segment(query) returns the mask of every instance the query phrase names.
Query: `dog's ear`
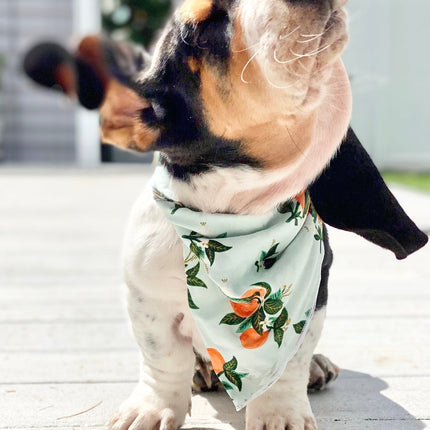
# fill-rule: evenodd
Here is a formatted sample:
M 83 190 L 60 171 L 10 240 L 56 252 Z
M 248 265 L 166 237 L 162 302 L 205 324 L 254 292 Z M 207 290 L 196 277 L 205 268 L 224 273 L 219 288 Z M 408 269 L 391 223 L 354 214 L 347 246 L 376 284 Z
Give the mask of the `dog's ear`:
M 142 97 L 135 91 L 137 74 L 150 66 L 150 58 L 144 50 L 126 43 L 117 42 L 98 36 L 87 36 L 79 44 L 76 52 L 70 53 L 60 45 L 53 43 L 40 43 L 32 48 L 27 54 L 24 60 L 24 69 L 28 76 L 42 86 L 59 90 L 71 97 L 77 97 L 81 105 L 88 109 L 100 109 L 101 119 L 101 137 L 103 142 L 108 143 L 127 149 L 145 151 L 149 149 L 158 136 L 159 132 L 145 125 L 141 118 L 144 110 L 151 109 L 150 103 Z
M 309 188 L 313 203 L 320 217 L 328 224 L 340 229 L 355 232 L 370 241 L 393 252 L 398 259 L 403 259 L 425 245 L 428 240 L 428 236 L 421 232 L 401 207 L 384 182 L 376 167 L 350 127 L 348 132 L 337 154 L 323 173 Z

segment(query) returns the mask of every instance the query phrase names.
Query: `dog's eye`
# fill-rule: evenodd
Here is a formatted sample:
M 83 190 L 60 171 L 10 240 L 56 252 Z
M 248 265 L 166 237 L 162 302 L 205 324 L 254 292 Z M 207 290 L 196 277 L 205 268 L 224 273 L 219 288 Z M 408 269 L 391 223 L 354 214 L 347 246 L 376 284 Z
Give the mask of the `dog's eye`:
M 159 125 L 165 119 L 166 115 L 166 110 L 162 106 L 155 102 L 148 107 L 140 111 L 140 118 L 146 125 L 150 126 L 154 126 Z

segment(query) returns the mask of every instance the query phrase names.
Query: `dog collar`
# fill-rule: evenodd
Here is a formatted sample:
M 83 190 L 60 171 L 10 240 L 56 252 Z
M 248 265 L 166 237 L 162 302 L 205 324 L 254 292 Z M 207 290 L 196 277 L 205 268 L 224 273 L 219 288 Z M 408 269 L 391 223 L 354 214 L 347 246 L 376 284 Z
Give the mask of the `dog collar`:
M 163 167 L 158 167 L 153 178 L 154 197 L 183 243 L 185 271 L 188 288 L 188 300 L 192 315 L 206 346 L 215 372 L 238 410 L 272 386 L 279 378 L 303 341 L 315 308 L 321 275 L 321 269 L 324 253 L 322 226 L 306 192 L 284 203 L 265 215 L 208 214 L 190 209 L 174 199 L 170 186 L 170 177 Z

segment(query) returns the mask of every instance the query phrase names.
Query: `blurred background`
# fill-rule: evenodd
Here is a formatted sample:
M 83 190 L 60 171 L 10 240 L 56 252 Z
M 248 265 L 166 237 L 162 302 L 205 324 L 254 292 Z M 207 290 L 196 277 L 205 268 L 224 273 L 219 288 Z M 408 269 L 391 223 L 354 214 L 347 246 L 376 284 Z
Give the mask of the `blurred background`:
M 79 166 L 97 166 L 103 163 L 148 162 L 152 156 L 139 157 L 100 145 L 98 137 L 97 116 L 79 109 L 60 95 L 37 88 L 21 72 L 22 55 L 36 41 L 52 39 L 66 44 L 84 34 L 102 30 L 118 38 L 130 38 L 149 47 L 172 10 L 182 0 L 0 0 L 0 165 L 17 164 L 59 164 Z M 427 29 L 430 4 L 427 0 L 349 0 L 351 40 L 344 58 L 352 83 L 354 98 L 353 126 L 379 168 L 385 171 L 423 173 L 430 171 L 430 110 L 428 106 L 430 62 L 427 52 Z

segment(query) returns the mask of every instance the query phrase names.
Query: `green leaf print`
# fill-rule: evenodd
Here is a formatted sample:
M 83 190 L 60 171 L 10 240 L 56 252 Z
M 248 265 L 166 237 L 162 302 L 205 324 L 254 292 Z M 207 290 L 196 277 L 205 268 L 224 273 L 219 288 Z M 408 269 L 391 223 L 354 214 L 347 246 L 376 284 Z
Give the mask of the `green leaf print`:
M 269 299 L 276 300 L 282 300 L 282 291 L 280 288 L 278 291 L 270 296 Z
M 258 260 L 254 263 L 257 269 L 257 272 L 259 272 L 260 268 L 266 269 L 267 270 L 271 268 L 277 261 L 279 257 L 279 253 L 277 252 L 277 248 L 279 245 L 279 243 L 275 243 L 266 253 L 266 251 L 262 251 Z
M 297 334 L 301 334 L 303 330 L 306 323 L 306 321 L 304 320 L 293 325 L 294 329 Z
M 252 296 L 241 298 L 233 298 L 229 297 L 229 300 L 235 303 L 251 303 L 255 297 L 260 297 L 258 293 L 254 293 Z
M 261 336 L 262 335 L 264 330 L 262 324 L 265 319 L 265 314 L 263 309 L 259 308 L 252 316 L 252 326 L 257 333 Z
M 200 269 L 200 263 L 197 263 L 197 265 L 190 269 L 186 271 L 186 273 L 187 277 L 191 277 L 191 278 L 195 277 L 198 273 Z
M 206 255 L 209 261 L 211 266 L 213 265 L 215 258 L 215 251 L 211 248 L 209 247 L 205 249 L 205 251 Z
M 238 363 L 236 358 L 233 355 L 233 358 L 228 362 L 224 363 L 223 368 L 225 372 L 232 371 L 236 370 L 237 368 Z
M 303 218 L 304 215 L 302 214 L 301 207 L 300 203 L 296 202 L 295 204 L 293 201 L 289 200 L 289 201 L 285 202 L 278 206 L 278 212 L 282 214 L 284 214 L 291 213 L 290 217 L 285 221 L 288 223 L 294 221 L 296 226 L 298 225 L 298 220 L 299 218 Z
M 284 326 L 288 319 L 288 311 L 284 308 L 279 316 L 275 321 L 274 326 L 275 330 L 278 329 L 282 328 Z
M 271 257 L 277 255 L 277 248 L 279 245 L 279 243 L 277 243 L 275 244 L 271 247 L 267 253 L 266 257 Z
M 277 346 L 280 347 L 282 343 L 284 335 L 284 331 L 282 328 L 278 328 L 274 330 L 274 338 L 275 342 L 279 345 Z
M 279 213 L 284 214 L 291 212 L 293 212 L 293 205 L 292 201 L 289 200 L 285 202 L 280 204 L 279 204 L 277 209 Z
M 189 289 L 188 290 L 188 302 L 190 309 L 199 309 L 199 308 L 194 302 L 191 296 Z
M 193 242 L 191 242 L 190 245 L 190 249 L 198 258 L 202 258 L 204 257 L 204 253 L 202 249 Z
M 319 241 L 320 243 L 320 252 L 322 252 L 322 245 L 324 238 L 323 231 L 321 227 L 321 226 L 316 224 L 315 227 L 316 231 L 317 229 L 317 234 L 314 235 L 315 240 Z
M 189 234 L 191 235 L 183 235 L 182 238 L 192 241 L 199 241 L 203 236 L 200 234 L 194 231 L 193 231 Z
M 239 316 L 234 313 L 229 313 L 223 317 L 219 324 L 234 325 L 236 325 L 241 323 L 246 319 L 244 318 Z
M 171 212 L 171 215 L 173 215 L 180 209 L 186 207 L 183 204 L 179 203 L 175 203 L 175 207 L 174 208 Z
M 234 388 L 227 382 L 223 381 L 221 382 L 224 387 L 225 390 L 231 390 Z
M 250 328 L 252 327 L 252 316 L 248 318 L 240 324 L 236 332 L 240 334 L 244 332 Z
M 264 309 L 268 314 L 273 315 L 277 313 L 282 309 L 283 305 L 283 304 L 282 300 L 276 300 L 269 298 L 264 303 Z
M 238 389 L 240 392 L 242 389 L 242 382 L 241 378 L 236 372 L 232 371 L 225 371 L 225 375 L 229 381 L 233 383 Z
M 209 240 L 208 244 L 209 248 L 213 249 L 216 252 L 225 252 L 231 249 L 232 247 L 227 246 L 220 243 L 220 242 L 213 240 Z
M 207 285 L 200 279 L 196 277 L 188 277 L 187 279 L 187 283 L 189 286 L 198 287 L 207 288 Z
M 271 293 L 272 289 L 270 285 L 268 283 L 264 282 L 258 282 L 250 286 L 258 286 L 262 287 L 266 289 L 266 292 L 265 297 L 268 297 Z

